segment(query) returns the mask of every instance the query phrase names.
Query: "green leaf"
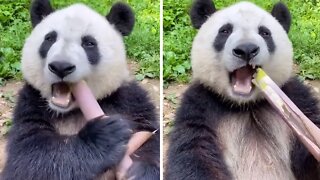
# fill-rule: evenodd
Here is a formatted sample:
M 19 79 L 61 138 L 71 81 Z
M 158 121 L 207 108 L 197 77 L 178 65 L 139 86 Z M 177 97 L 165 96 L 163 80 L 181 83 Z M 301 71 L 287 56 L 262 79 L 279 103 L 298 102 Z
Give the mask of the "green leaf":
M 146 77 L 142 74 L 137 74 L 136 76 L 135 74 L 136 80 L 141 81 Z
M 182 74 L 185 73 L 185 69 L 184 66 L 180 65 L 176 65 L 178 66 L 174 67 L 174 70 Z

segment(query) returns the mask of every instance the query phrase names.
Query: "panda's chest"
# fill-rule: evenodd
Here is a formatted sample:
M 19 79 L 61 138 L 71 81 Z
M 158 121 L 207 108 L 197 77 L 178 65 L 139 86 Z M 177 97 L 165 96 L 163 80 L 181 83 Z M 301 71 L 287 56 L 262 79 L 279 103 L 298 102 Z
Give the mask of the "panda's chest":
M 277 180 L 288 180 L 295 179 L 291 170 L 290 155 L 290 147 L 291 131 L 280 117 L 270 109 L 266 109 L 258 112 L 243 114 L 236 114 L 225 116 L 218 127 L 218 135 L 223 155 L 225 162 L 233 176 L 235 180 L 254 180 L 252 179 L 268 180 L 272 179 Z
M 87 122 L 82 114 L 75 114 L 77 115 L 69 116 L 69 117 L 57 120 L 54 125 L 56 129 L 57 132 L 62 135 L 74 135 L 78 133 L 85 125 Z

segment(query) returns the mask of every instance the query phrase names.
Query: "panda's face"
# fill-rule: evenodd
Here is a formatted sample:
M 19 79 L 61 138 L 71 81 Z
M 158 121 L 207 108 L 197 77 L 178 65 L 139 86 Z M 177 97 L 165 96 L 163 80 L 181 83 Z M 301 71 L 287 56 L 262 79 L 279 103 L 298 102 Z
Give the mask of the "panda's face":
M 74 108 L 76 104 L 71 94 L 71 85 L 81 80 L 85 80 L 93 92 L 97 99 L 102 98 L 106 96 L 118 88 L 122 83 L 128 79 L 128 71 L 126 61 L 125 50 L 120 32 L 105 18 L 84 5 L 77 4 L 51 13 L 37 24 L 24 45 L 22 57 L 22 68 L 23 74 L 28 83 L 32 85 L 40 91 L 42 96 L 47 99 L 50 108 L 58 112 L 63 113 L 69 111 Z
M 197 35 L 194 40 L 192 50 L 192 60 L 193 74 L 194 78 L 200 81 L 224 97 L 232 100 L 238 103 L 245 103 L 259 98 L 259 92 L 251 82 L 254 74 L 257 67 L 262 67 L 279 86 L 287 81 L 291 73 L 293 52 L 291 43 L 283 26 L 269 13 L 251 3 L 245 2 L 241 2 L 225 9 L 216 12 L 205 21 L 201 26 Z

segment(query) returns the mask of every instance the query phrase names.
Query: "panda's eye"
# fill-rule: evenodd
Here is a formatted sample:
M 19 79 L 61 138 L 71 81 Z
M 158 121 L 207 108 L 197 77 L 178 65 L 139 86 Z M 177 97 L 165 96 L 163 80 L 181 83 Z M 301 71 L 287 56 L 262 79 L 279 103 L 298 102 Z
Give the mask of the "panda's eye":
M 218 32 L 220 33 L 218 34 L 225 35 L 230 35 L 232 33 L 233 27 L 232 25 L 228 23 L 229 24 L 226 24 L 221 27 Z
M 219 31 L 220 32 L 218 33 L 229 34 L 229 30 L 225 29 L 223 29 Z
M 86 42 L 82 43 L 83 48 L 84 47 L 91 48 L 96 46 L 97 45 L 93 42 Z
M 51 32 L 47 34 L 46 35 L 44 39 L 46 40 L 44 41 L 51 42 L 55 42 L 57 37 L 57 33 L 54 31 Z
M 270 33 L 268 32 L 261 32 L 260 35 L 265 36 L 270 36 Z
M 95 38 L 94 38 L 91 36 L 84 36 L 83 38 L 82 36 L 82 41 L 81 46 L 84 48 L 93 48 L 97 46 L 97 42 L 96 42 Z
M 52 42 L 53 40 L 54 39 L 50 36 L 44 38 L 46 39 L 44 40 Z
M 271 35 L 271 33 L 269 29 L 264 26 L 260 26 L 262 27 L 259 27 L 259 35 L 262 35 L 260 36 L 267 38 L 265 37 L 270 37 Z

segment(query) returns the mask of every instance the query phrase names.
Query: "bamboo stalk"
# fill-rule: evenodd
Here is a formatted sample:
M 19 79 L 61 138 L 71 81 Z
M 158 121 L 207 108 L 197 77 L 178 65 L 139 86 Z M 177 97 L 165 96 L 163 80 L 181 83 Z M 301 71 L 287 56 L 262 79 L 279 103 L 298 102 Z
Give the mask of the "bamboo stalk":
M 311 154 L 320 162 L 320 129 L 308 118 L 301 111 L 287 96 L 272 80 L 261 68 L 258 68 L 256 76 L 253 82 L 264 94 L 267 98 L 267 99 L 279 113 L 283 119 L 296 135 L 300 141 L 304 144 Z

